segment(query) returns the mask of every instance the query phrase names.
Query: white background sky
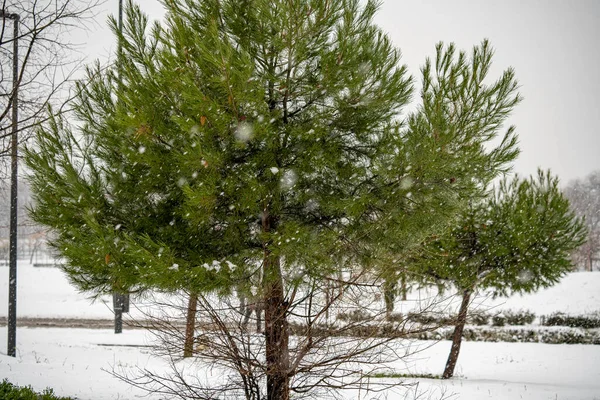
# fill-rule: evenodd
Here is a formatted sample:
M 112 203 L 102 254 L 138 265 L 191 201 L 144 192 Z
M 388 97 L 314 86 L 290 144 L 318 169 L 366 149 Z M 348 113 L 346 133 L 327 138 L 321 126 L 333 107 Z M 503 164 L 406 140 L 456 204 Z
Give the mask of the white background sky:
M 585 177 L 591 171 L 600 169 L 600 37 L 600 0 L 567 0 L 420 0 L 414 1 L 384 0 L 376 21 L 403 52 L 403 61 L 414 76 L 418 77 L 419 69 L 426 57 L 434 55 L 434 46 L 438 41 L 455 42 L 460 49 L 468 49 L 488 37 L 496 50 L 492 77 L 498 76 L 501 71 L 510 66 L 515 68 L 524 99 L 508 122 L 517 127 L 522 153 L 515 166 L 515 171 L 521 174 L 533 174 L 538 167 L 549 168 L 560 177 L 563 185 L 572 179 Z M 97 24 L 76 41 L 85 44 L 84 51 L 90 61 L 97 57 L 104 62 L 115 48 L 114 40 L 105 22 L 109 13 L 117 14 L 119 0 L 107 0 L 96 18 Z M 164 13 L 158 0 L 138 0 L 139 5 L 154 19 L 160 19 Z

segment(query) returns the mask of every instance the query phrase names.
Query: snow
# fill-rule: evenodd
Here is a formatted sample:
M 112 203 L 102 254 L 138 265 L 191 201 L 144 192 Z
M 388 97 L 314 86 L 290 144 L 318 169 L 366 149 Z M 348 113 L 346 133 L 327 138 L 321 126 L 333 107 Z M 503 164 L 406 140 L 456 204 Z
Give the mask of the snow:
M 134 330 L 116 336 L 109 330 L 42 328 L 31 329 L 20 328 L 17 335 L 17 359 L 0 355 L 0 375 L 19 385 L 32 385 L 37 391 L 52 386 L 58 395 L 75 396 L 81 400 L 100 400 L 133 399 L 145 395 L 144 391 L 133 388 L 110 374 L 111 370 L 145 368 L 155 371 L 167 371 L 166 363 L 152 357 L 147 346 L 149 339 L 144 331 Z M 550 399 L 593 400 L 600 394 L 600 346 L 572 345 L 553 345 L 522 343 L 498 343 L 464 342 L 456 371 L 458 376 L 449 381 L 418 379 L 418 386 L 409 390 L 429 394 L 433 400 L 443 393 L 453 399 L 473 400 L 486 398 L 502 400 L 523 399 L 541 400 Z M 414 350 L 421 349 L 405 364 L 399 363 L 394 372 L 428 373 L 441 374 L 451 343 L 445 342 L 416 342 Z M 390 400 L 414 398 L 402 390 L 396 390 L 385 397 Z M 357 399 L 357 393 L 349 391 L 343 396 L 349 399 Z M 0 342 L 6 343 L 6 328 L 0 331 Z M 408 383 L 416 383 L 415 379 L 403 379 Z M 161 397 L 149 396 L 151 400 Z M 378 379 L 372 378 L 374 384 Z M 373 395 L 364 398 L 372 399 Z
M 581 345 L 556 345 L 521 343 L 501 343 L 463 342 L 455 373 L 456 377 L 449 381 L 427 380 L 420 380 L 421 389 L 427 389 L 434 393 L 456 394 L 456 398 L 468 400 L 486 398 L 499 399 L 597 399 L 600 392 L 600 357 L 600 347 Z M 442 341 L 417 354 L 417 360 L 409 368 L 410 372 L 441 374 L 450 348 L 450 341 Z
M 67 329 L 32 329 L 22 328 L 17 331 L 17 358 L 0 356 L 0 375 L 15 384 L 24 386 L 29 385 L 39 391 L 51 386 L 57 395 L 72 396 L 82 400 L 105 400 L 138 398 L 146 392 L 133 388 L 108 373 L 115 365 L 138 365 L 144 368 L 157 361 L 150 359 L 147 349 L 136 347 L 120 347 L 100 346 L 100 344 L 131 344 L 140 345 L 144 344 L 144 331 L 133 331 L 117 336 L 107 330 Z M 6 329 L 1 329 L 0 336 L 1 343 L 6 343 Z
M 23 317 L 112 319 L 112 297 L 103 295 L 95 301 L 90 295 L 78 292 L 68 281 L 64 273 L 59 268 L 36 268 L 26 262 L 19 262 L 18 267 L 17 292 L 18 316 Z M 472 310 L 476 309 L 493 313 L 505 310 L 530 310 L 538 316 L 559 312 L 575 315 L 600 312 L 600 272 L 577 272 L 569 274 L 557 285 L 532 294 L 493 299 L 488 296 L 481 296 L 474 300 Z M 433 301 L 431 292 L 423 290 L 414 290 L 409 295 L 409 302 L 398 302 L 397 311 L 406 312 L 418 305 L 422 305 L 429 301 Z M 0 292 L 8 294 L 8 266 L 0 266 Z M 0 296 L 0 317 L 7 317 L 8 296 Z M 452 303 L 456 305 L 460 304 L 460 299 L 453 298 Z M 136 314 L 134 309 L 133 316 L 137 317 L 143 314 Z M 211 264 L 210 269 L 218 266 Z
M 286 170 L 280 180 L 280 185 L 283 190 L 288 190 L 294 187 L 298 179 L 296 173 L 292 170 Z
M 500 298 L 489 301 L 489 305 L 495 305 L 499 308 L 504 310 L 509 309 L 515 310 L 522 309 L 528 309 L 534 312 L 537 316 L 544 315 L 548 315 L 554 312 L 561 312 L 574 315 L 587 314 L 600 311 L 600 273 L 594 272 L 575 272 L 564 277 L 559 284 L 539 291 L 535 293 L 523 295 L 514 295 L 508 298 Z
M 87 295 L 81 293 L 71 286 L 64 273 L 59 268 L 51 268 L 33 267 L 30 263 L 18 262 L 17 273 L 17 312 L 19 317 L 70 318 L 113 319 L 112 306 L 112 298 L 106 296 L 94 301 Z M 0 293 L 8 293 L 8 267 L 0 267 Z M 7 296 L 0 296 L 0 316 L 6 317 L 8 307 Z
M 236 140 L 243 143 L 247 142 L 251 140 L 253 136 L 253 128 L 252 124 L 245 122 L 240 122 L 237 127 L 235 134 Z
M 392 400 L 416 397 L 414 391 L 427 394 L 422 398 L 438 399 L 442 393 L 450 399 L 558 399 L 587 400 L 600 399 L 600 346 L 588 345 L 553 345 L 534 343 L 509 343 L 463 342 L 456 370 L 456 377 L 448 381 L 428 379 L 405 379 L 409 383 L 419 384 L 411 387 L 412 392 L 398 391 L 377 395 L 347 391 L 344 396 L 349 399 L 386 398 Z M 112 331 L 69 328 L 19 328 L 17 334 L 17 359 L 4 356 L 6 348 L 0 346 L 0 376 L 20 385 L 32 385 L 37 391 L 51 386 L 59 395 L 74 396 L 81 400 L 99 400 L 132 399 L 145 395 L 144 391 L 131 387 L 108 373 L 114 368 L 147 368 L 161 372 L 167 368 L 164 362 L 151 356 L 149 345 L 149 337 L 144 330 L 126 330 L 122 335 L 114 335 Z M 112 298 L 106 297 L 93 301 L 73 288 L 60 270 L 55 268 L 35 268 L 23 261 L 18 267 L 18 316 L 23 317 L 112 319 Z M 484 304 L 493 310 L 528 309 L 539 315 L 547 315 L 557 311 L 575 314 L 598 312 L 600 307 L 600 273 L 579 272 L 567 275 L 557 286 L 530 295 L 516 296 L 505 299 L 485 299 Z M 416 352 L 411 358 L 394 366 L 392 373 L 441 374 L 450 346 L 448 341 L 435 342 L 421 341 L 410 344 Z M 0 316 L 6 317 L 8 302 L 8 267 L 0 267 L 0 290 L 4 295 L 0 299 Z M 5 327 L 0 330 L 0 343 L 5 345 L 7 332 Z M 132 312 L 135 317 L 141 312 L 133 307 Z
M 557 285 L 529 294 L 515 294 L 509 297 L 498 297 L 494 299 L 490 294 L 481 291 L 472 301 L 470 311 L 478 311 L 494 314 L 509 310 L 515 311 L 522 310 L 528 310 L 534 312 L 537 317 L 558 312 L 573 315 L 600 313 L 600 272 L 574 272 L 566 275 Z M 434 297 L 438 294 L 435 288 L 414 289 L 408 293 L 408 301 L 398 301 L 396 310 L 400 312 L 407 312 L 418 308 L 422 309 L 431 303 L 439 303 L 436 309 L 445 308 L 446 312 L 457 310 L 461 300 L 459 296 L 454 296 L 450 290 L 440 297 Z

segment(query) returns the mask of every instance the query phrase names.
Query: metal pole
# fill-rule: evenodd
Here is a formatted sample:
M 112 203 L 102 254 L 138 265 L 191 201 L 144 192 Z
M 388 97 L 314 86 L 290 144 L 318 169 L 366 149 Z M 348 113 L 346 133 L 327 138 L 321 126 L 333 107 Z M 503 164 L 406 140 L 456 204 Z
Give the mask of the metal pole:
M 113 304 L 115 317 L 114 326 L 114 334 L 118 334 L 122 333 L 122 321 L 123 305 L 122 294 L 114 291 L 113 296 Z
M 8 322 L 8 336 L 7 353 L 9 356 L 16 357 L 16 341 L 17 281 L 17 199 L 18 181 L 17 177 L 18 157 L 18 89 L 19 85 L 18 50 L 18 30 L 19 14 L 8 14 L 1 10 L 1 15 L 3 19 L 7 18 L 13 20 L 13 90 L 11 98 L 12 104 L 12 123 L 11 146 L 11 195 L 10 218 L 9 277 L 9 299 Z
M 123 294 L 119 292 L 115 292 L 113 295 L 114 319 L 114 333 L 118 334 L 122 333 L 122 318 L 124 302 Z M 123 21 L 123 1 L 119 0 L 118 21 L 118 27 L 119 33 L 122 33 Z M 119 38 L 117 49 L 117 63 L 120 63 L 122 49 L 121 48 L 121 41 Z M 119 75 L 120 77 L 120 70 Z

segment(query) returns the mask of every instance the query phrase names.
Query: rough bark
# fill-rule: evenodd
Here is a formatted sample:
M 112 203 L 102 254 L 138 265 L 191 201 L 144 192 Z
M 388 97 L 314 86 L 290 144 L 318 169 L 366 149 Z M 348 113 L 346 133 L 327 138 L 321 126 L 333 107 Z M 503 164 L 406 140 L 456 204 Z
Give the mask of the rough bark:
M 442 378 L 447 380 L 453 376 L 460 350 L 462 339 L 463 330 L 466 323 L 468 309 L 472 292 L 469 288 L 463 291 L 462 300 L 454 331 L 452 338 L 452 345 Z
M 384 296 L 386 312 L 386 318 L 389 318 L 394 310 L 394 303 L 396 296 L 396 287 L 397 283 L 393 280 L 386 280 L 384 283 Z
M 279 257 L 272 254 L 268 248 L 268 244 L 264 245 L 263 275 L 265 326 L 267 391 L 267 400 L 289 400 L 290 396 L 289 383 L 289 325 L 287 319 L 287 305 L 284 295 L 283 280 Z M 265 212 L 263 218 L 263 231 L 268 232 L 272 229 L 274 220 Z
M 184 357 L 189 357 L 193 356 L 194 348 L 194 338 L 197 307 L 198 298 L 196 294 L 192 293 L 189 298 L 188 302 L 186 322 L 186 326 L 184 348 Z

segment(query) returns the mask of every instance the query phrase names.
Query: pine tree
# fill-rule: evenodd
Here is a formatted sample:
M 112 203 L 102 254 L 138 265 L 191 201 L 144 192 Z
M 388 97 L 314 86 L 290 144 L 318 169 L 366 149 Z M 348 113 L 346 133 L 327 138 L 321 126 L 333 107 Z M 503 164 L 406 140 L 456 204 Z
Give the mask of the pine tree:
M 558 179 L 547 172 L 539 171 L 537 177 L 504 179 L 500 182 L 496 190 L 490 192 L 487 199 L 472 202 L 463 212 L 460 219 L 448 233 L 428 243 L 421 259 L 416 264 L 416 271 L 438 282 L 445 282 L 454 286 L 462 299 L 456 322 L 451 350 L 443 375 L 445 379 L 452 377 L 460 349 L 463 331 L 472 295 L 479 289 L 492 291 L 494 295 L 506 296 L 511 293 L 527 293 L 556 284 L 572 267 L 569 253 L 585 241 L 586 235 L 583 223 L 569 208 L 569 202 L 559 189 Z
M 428 59 L 422 69 L 423 90 L 421 94 L 422 106 L 409 119 L 409 132 L 428 132 L 430 135 L 415 135 L 411 148 L 420 149 L 430 139 L 437 150 L 434 157 L 443 159 L 425 161 L 441 162 L 436 172 L 448 175 L 460 198 L 458 202 L 464 208 L 468 203 L 485 197 L 487 188 L 490 182 L 508 172 L 512 161 L 516 159 L 519 153 L 515 129 L 512 125 L 502 133 L 503 127 L 515 106 L 521 101 L 514 70 L 510 68 L 504 71 L 498 79 L 490 82 L 489 74 L 494 51 L 486 39 L 469 54 L 464 51 L 457 52 L 454 44 L 446 45 L 439 43 L 436 47 L 436 56 L 433 62 Z M 426 230 L 420 230 L 424 221 L 420 218 L 404 218 L 405 222 L 415 222 L 418 226 L 408 226 L 405 231 L 414 234 L 393 237 L 389 249 L 391 258 L 382 263 L 382 276 L 385 282 L 383 287 L 388 315 L 392 313 L 397 290 L 397 282 L 401 280 L 401 290 L 406 291 L 407 280 L 411 278 L 410 260 L 426 237 L 414 233 L 443 232 L 447 230 L 447 219 L 440 219 L 432 215 Z M 400 198 L 404 212 L 418 211 L 427 213 L 427 209 L 418 208 L 423 202 L 408 197 Z M 450 219 L 454 220 L 458 217 L 457 208 L 449 207 L 445 200 L 445 209 Z M 489 142 L 500 136 L 499 142 L 495 147 Z M 426 178 L 439 182 L 440 178 L 432 177 Z M 431 173 L 427 168 L 416 168 Z M 482 150 L 484 144 L 489 151 Z M 432 187 L 433 194 L 438 187 Z
M 345 267 L 380 268 L 392 251 L 396 257 L 445 225 L 478 186 L 474 177 L 498 166 L 500 159 L 514 155 L 516 140 L 510 129 L 497 149 L 486 152 L 484 144 L 495 136 L 504 116 L 518 101 L 512 70 L 505 73 L 496 89 L 479 86 L 489 67 L 492 52 L 487 42 L 475 48 L 470 70 L 464 55 L 454 62 L 454 47 L 439 48 L 434 72 L 429 62 L 424 70 L 423 106 L 404 122 L 401 112 L 411 96 L 412 82 L 389 39 L 372 23 L 377 1 L 358 1 L 187 0 L 166 2 L 166 23 L 150 27 L 140 8 L 129 2 L 122 35 L 111 22 L 123 49 L 117 65 L 105 71 L 98 66 L 90 68 L 87 79 L 80 83 L 76 109 L 80 124 L 75 131 L 58 118 L 40 129 L 26 154 L 36 205 L 31 211 L 34 219 L 54 231 L 53 245 L 66 259 L 65 271 L 79 288 L 93 292 L 159 290 L 198 293 L 217 292 L 225 296 L 246 282 L 260 280 L 259 291 L 265 312 L 266 398 L 289 399 L 291 378 L 300 372 L 297 366 L 305 353 L 290 354 L 288 318 L 296 303 L 294 296 L 310 280 L 323 280 Z

